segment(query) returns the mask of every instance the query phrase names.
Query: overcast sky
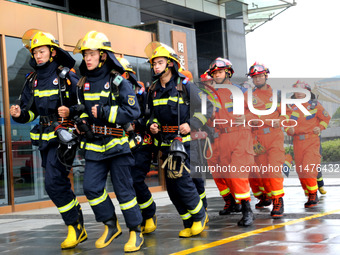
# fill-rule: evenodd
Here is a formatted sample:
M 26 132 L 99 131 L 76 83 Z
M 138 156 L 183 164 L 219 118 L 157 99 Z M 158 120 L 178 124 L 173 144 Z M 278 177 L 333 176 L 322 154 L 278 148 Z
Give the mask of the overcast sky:
M 297 5 L 290 8 L 262 26 L 246 36 L 248 67 L 256 61 L 263 62 L 270 70 L 270 77 L 275 78 L 329 78 L 340 74 L 340 0 L 297 0 Z

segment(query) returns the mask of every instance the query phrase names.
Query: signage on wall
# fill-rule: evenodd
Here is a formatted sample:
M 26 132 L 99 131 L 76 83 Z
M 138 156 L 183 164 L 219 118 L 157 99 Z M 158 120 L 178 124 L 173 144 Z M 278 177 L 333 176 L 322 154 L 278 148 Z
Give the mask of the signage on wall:
M 177 54 L 179 58 L 179 61 L 182 67 L 186 70 L 188 70 L 188 65 L 187 48 L 186 33 L 173 30 L 171 31 L 172 43 L 173 48 Z

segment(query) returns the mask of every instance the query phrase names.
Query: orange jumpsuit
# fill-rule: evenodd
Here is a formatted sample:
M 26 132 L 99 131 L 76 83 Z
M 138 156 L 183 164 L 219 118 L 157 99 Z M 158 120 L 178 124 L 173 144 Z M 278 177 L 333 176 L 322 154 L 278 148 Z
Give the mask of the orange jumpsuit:
M 317 169 L 321 162 L 320 147 L 320 142 L 319 135 L 313 133 L 313 128 L 318 127 L 322 130 L 326 129 L 329 123 L 331 118 L 328 113 L 318 101 L 314 108 L 311 100 L 309 102 L 302 104 L 312 115 L 305 116 L 303 112 L 294 105 L 292 107 L 293 112 L 290 115 L 290 119 L 297 121 L 297 126 L 294 127 L 293 143 L 295 162 L 296 167 L 295 169 L 299 176 L 302 187 L 306 194 L 312 193 L 316 193 L 318 189 L 317 180 Z M 289 128 L 285 128 L 286 132 Z
M 216 174 L 217 175 L 224 180 L 233 196 L 236 201 L 250 200 L 250 190 L 248 178 L 249 171 L 246 171 L 246 167 L 254 164 L 254 155 L 251 130 L 246 121 L 238 126 L 235 123 L 235 116 L 233 113 L 233 97 L 231 92 L 227 89 L 218 89 L 217 92 L 222 101 L 222 105 L 216 110 L 215 116 L 215 120 L 223 120 L 228 123 L 220 124 L 216 122 L 215 127 L 219 134 L 217 146 L 218 154 L 218 161 L 217 163 L 221 171 Z M 246 120 L 253 119 L 257 117 L 249 111 L 247 101 L 247 91 L 244 94 L 244 107 Z M 260 109 L 265 107 L 261 100 L 253 100 L 256 108 Z
M 284 196 L 282 168 L 285 161 L 284 138 L 284 134 L 281 128 L 281 123 L 279 128 L 273 128 L 272 119 L 286 120 L 289 117 L 285 115 L 281 115 L 281 108 L 279 105 L 272 114 L 267 115 L 263 115 L 259 118 L 264 122 L 263 126 L 252 128 L 253 137 L 257 141 L 264 147 L 265 151 L 263 154 L 254 156 L 256 163 L 260 172 L 252 172 L 249 179 L 252 190 L 255 196 L 258 197 L 264 192 L 269 198 L 279 198 Z M 253 95 L 255 96 L 265 103 L 267 109 L 272 108 L 272 100 L 273 92 L 271 87 L 268 84 L 268 89 L 265 90 L 255 89 Z

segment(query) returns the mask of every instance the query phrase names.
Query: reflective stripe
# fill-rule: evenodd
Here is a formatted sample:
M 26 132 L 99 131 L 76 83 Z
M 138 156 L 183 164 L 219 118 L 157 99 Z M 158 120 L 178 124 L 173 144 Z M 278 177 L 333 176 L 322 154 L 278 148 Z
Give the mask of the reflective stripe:
M 94 206 L 98 205 L 98 204 L 103 202 L 107 199 L 108 195 L 105 189 L 104 190 L 103 196 L 102 194 L 100 197 L 99 197 L 95 199 L 89 200 L 88 201 L 90 205 L 90 206 Z
M 135 196 L 133 199 L 128 202 L 124 203 L 125 204 L 120 204 L 120 206 L 121 210 L 126 210 L 130 209 L 135 206 L 137 205 L 137 200 Z
M 285 163 L 290 169 L 292 166 L 292 165 L 289 161 L 285 161 Z
M 30 122 L 34 120 L 35 114 L 31 111 L 29 110 L 28 112 L 30 117 L 28 121 L 29 122 Z
M 260 189 L 258 190 L 265 191 L 265 188 L 261 186 L 257 187 Z
M 103 97 L 109 97 L 110 91 L 101 91 L 100 96 Z
M 205 191 L 201 194 L 200 195 L 201 200 L 202 199 L 206 197 L 206 195 Z
M 110 112 L 108 120 L 108 122 L 113 123 L 115 123 L 117 115 L 118 110 L 118 106 L 111 106 Z
M 195 209 L 191 210 L 188 210 L 188 211 L 191 215 L 196 214 L 200 211 L 203 205 L 203 203 L 201 199 Z
M 306 188 L 310 191 L 314 191 L 318 189 L 318 185 L 313 186 L 311 187 L 307 185 L 306 184 Z
M 206 117 L 202 114 L 200 113 L 194 113 L 193 117 L 195 117 L 201 121 L 203 125 L 205 125 L 207 121 Z
M 319 177 L 321 178 L 317 178 L 318 183 L 319 181 L 323 181 L 323 177 Z
M 273 191 L 271 191 L 272 195 L 273 196 L 277 196 L 283 194 L 284 194 L 284 190 L 282 188 L 281 190 Z
M 167 105 L 169 100 L 174 102 L 178 102 L 178 97 L 168 97 L 170 98 L 154 99 L 153 102 L 153 106 L 166 105 Z M 182 98 L 180 98 L 179 102 L 180 104 L 184 104 L 184 102 Z
M 229 193 L 230 193 L 230 189 L 228 187 L 227 189 L 220 191 L 220 195 L 223 196 Z
M 318 124 L 322 125 L 325 129 L 329 126 L 328 125 L 325 121 L 322 121 Z
M 178 102 L 178 97 L 169 97 L 168 99 L 171 101 L 176 102 Z M 179 102 L 181 104 L 185 103 L 184 102 L 182 98 L 183 97 L 180 97 Z
M 85 113 L 82 113 L 80 116 L 80 118 L 84 118 L 89 117 L 89 115 Z
M 315 115 L 317 113 L 317 109 L 312 109 L 314 110 L 310 110 L 309 112 L 311 115 Z M 305 117 L 308 115 L 304 115 Z
M 266 193 L 267 196 L 270 197 L 272 196 L 272 192 L 270 192 Z
M 249 192 L 243 193 L 235 193 L 235 199 L 242 200 L 243 199 L 250 198 L 250 190 Z
M 253 193 L 255 197 L 257 197 L 263 194 L 263 192 L 262 191 L 258 191 L 260 192 Z
M 225 108 L 228 108 L 233 107 L 233 102 L 228 102 L 230 103 L 225 103 Z
M 49 97 L 53 95 L 58 95 L 59 90 L 58 89 L 52 90 L 45 90 L 41 91 L 37 89 L 35 89 L 34 92 L 34 96 L 41 97 Z
M 297 120 L 300 116 L 301 115 L 297 112 L 292 112 L 291 117 L 291 119 Z
M 47 133 L 43 133 L 42 136 L 42 138 L 40 139 L 48 141 L 57 137 L 58 136 L 56 136 L 54 131 L 51 132 L 46 134 Z M 40 134 L 30 132 L 30 136 L 32 140 L 39 140 L 40 136 Z
M 187 213 L 183 215 L 180 215 L 181 219 L 183 220 L 187 220 L 191 218 L 192 217 L 190 213 Z
M 87 101 L 97 101 L 95 100 L 99 101 L 100 99 L 100 97 L 101 93 L 84 93 L 84 99 Z
M 60 207 L 58 207 L 59 212 L 62 213 L 66 212 L 70 210 L 74 207 L 78 205 L 80 203 L 75 199 L 74 198 L 71 202 L 64 206 Z
M 191 137 L 192 136 L 188 135 L 184 137 L 182 137 L 182 141 L 183 143 L 191 141 Z M 164 143 L 162 142 L 161 146 L 168 147 L 166 146 L 170 146 L 173 140 L 169 140 L 171 141 L 168 143 Z M 157 140 L 157 144 L 158 146 L 158 142 Z M 156 140 L 155 138 L 154 140 Z M 156 146 L 156 143 L 155 144 Z
M 154 201 L 152 196 L 148 201 L 142 204 L 139 204 L 139 206 L 141 210 L 146 208 L 150 206 L 153 202 Z
M 270 109 L 272 107 L 272 103 L 266 103 L 265 105 L 266 109 Z
M 65 95 L 67 99 L 68 97 L 69 99 L 69 91 L 66 91 Z
M 123 145 L 123 144 L 128 142 L 128 137 L 123 137 L 121 138 L 115 138 L 110 141 L 110 142 L 105 145 L 99 145 L 92 143 L 86 143 L 85 151 L 86 150 L 88 150 L 98 152 L 103 152 L 107 151 L 117 145 Z M 81 142 L 81 148 L 83 149 L 85 144 L 84 142 Z

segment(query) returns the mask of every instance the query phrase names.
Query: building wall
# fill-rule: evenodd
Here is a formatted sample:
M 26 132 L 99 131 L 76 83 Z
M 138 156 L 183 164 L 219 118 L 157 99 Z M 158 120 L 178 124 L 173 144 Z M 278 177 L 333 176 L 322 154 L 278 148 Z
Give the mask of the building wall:
M 117 24 L 130 27 L 133 26 L 139 25 L 141 21 L 140 8 L 140 4 L 139 0 L 126 0 L 122 2 L 123 1 L 113 0 L 108 0 L 107 2 L 107 6 L 108 22 L 115 24 Z

